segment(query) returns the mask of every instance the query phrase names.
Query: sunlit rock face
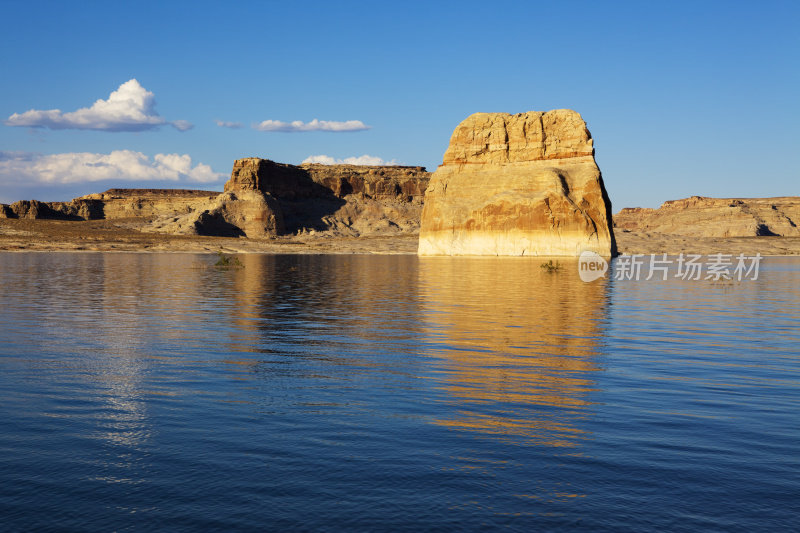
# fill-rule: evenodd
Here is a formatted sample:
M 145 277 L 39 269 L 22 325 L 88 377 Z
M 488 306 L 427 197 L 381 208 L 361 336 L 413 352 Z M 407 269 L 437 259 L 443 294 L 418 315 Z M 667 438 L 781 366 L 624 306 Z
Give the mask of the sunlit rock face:
M 615 227 L 623 231 L 633 231 L 692 237 L 737 237 L 778 236 L 795 237 L 800 236 L 800 197 L 746 198 L 713 198 L 693 196 L 689 198 L 664 202 L 658 209 L 646 208 L 624 208 L 614 216 Z
M 425 194 L 419 245 L 419 255 L 491 255 L 578 256 L 582 251 L 591 250 L 605 256 L 616 255 L 616 248 L 611 220 L 611 205 L 604 187 L 600 171 L 594 160 L 593 140 L 581 116 L 572 110 L 555 110 L 546 112 L 531 112 L 512 115 L 504 113 L 476 113 L 467 118 L 455 129 L 441 165 L 433 175 Z
M 250 238 L 266 238 L 283 233 L 283 221 L 281 212 L 273 196 L 257 191 L 244 190 L 236 192 L 225 192 L 198 209 L 180 217 L 167 217 L 154 222 L 149 231 L 176 234 L 245 237 Z
M 147 221 L 162 217 L 177 217 L 193 212 L 218 196 L 219 192 L 198 190 L 176 189 L 124 189 L 114 188 L 101 193 L 95 193 L 76 198 L 68 202 L 43 202 L 35 200 L 21 200 L 10 205 L 0 204 L 0 218 L 76 220 L 119 219 L 139 219 Z

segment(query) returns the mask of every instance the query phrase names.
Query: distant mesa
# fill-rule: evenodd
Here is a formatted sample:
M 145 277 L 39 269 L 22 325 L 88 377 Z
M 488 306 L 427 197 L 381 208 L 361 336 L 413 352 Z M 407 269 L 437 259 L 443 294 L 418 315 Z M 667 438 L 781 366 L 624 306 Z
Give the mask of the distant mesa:
M 245 158 L 234 162 L 233 170 L 223 192 L 179 189 L 114 189 L 77 198 L 69 202 L 44 202 L 29 200 L 0 205 L 0 218 L 49 219 L 72 220 L 123 219 L 141 231 L 174 234 L 268 238 L 282 235 L 314 233 L 343 237 L 418 234 L 423 196 L 431 175 L 422 166 L 375 166 L 307 164 L 296 166 L 259 158 Z
M 43 202 L 35 200 L 22 200 L 9 205 L 0 203 L 0 218 L 42 219 L 61 220 L 136 219 L 145 221 L 159 216 L 184 214 L 194 209 L 197 205 L 215 198 L 220 192 L 182 189 L 110 189 L 104 192 L 86 195 L 67 202 Z
M 545 112 L 530 112 L 513 115 L 505 113 L 475 113 L 456 127 L 441 165 L 432 177 L 424 199 L 418 254 L 425 255 L 577 256 L 583 251 L 590 250 L 605 256 L 617 254 L 611 215 L 611 204 L 594 158 L 593 141 L 584 121 L 576 111 L 556 110 Z
M 156 221 L 154 231 L 211 235 L 238 235 L 253 238 L 262 238 L 287 234 L 320 233 L 336 236 L 387 235 L 418 232 L 423 197 L 430 175 L 423 167 L 304 164 L 297 166 L 259 158 L 246 158 L 235 161 L 230 180 L 225 184 L 224 193 L 215 199 L 213 204 L 178 218 Z
M 664 202 L 658 209 L 646 208 L 624 208 L 614 216 L 614 226 L 620 230 L 682 236 L 727 238 L 734 237 L 772 236 L 800 237 L 800 197 L 750 198 L 713 198 L 698 196 L 693 196 L 689 198 Z

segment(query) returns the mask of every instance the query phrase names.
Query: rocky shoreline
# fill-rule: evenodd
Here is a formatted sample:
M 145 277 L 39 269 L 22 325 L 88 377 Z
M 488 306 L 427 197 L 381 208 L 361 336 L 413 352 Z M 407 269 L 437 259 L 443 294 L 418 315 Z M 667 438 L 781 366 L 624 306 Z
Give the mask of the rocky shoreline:
M 114 221 L 104 220 L 77 221 L 22 219 L 0 219 L 0 251 L 14 252 L 49 251 L 80 252 L 146 252 L 213 253 L 321 254 L 417 254 L 418 233 L 375 236 L 337 236 L 310 233 L 262 239 L 161 234 L 138 231 L 134 224 L 123 219 Z M 628 230 L 617 232 L 617 246 L 621 254 L 667 254 L 694 253 L 704 255 L 722 253 L 773 256 L 782 255 L 800 255 L 800 237 L 697 237 L 668 235 Z

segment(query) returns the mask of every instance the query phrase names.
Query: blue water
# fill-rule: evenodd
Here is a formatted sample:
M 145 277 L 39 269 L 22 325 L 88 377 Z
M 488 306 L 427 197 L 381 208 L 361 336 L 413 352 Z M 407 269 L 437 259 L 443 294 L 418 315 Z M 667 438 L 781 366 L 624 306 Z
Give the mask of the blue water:
M 800 528 L 800 259 L 767 258 L 757 279 L 739 282 L 602 280 L 581 283 L 574 264 L 549 273 L 534 259 L 419 258 L 406 256 L 240 256 L 243 269 L 216 269 L 213 256 L 180 254 L 5 253 L 0 256 L 0 510 L 1 530 L 278 530 L 365 531 L 394 530 L 776 531 Z

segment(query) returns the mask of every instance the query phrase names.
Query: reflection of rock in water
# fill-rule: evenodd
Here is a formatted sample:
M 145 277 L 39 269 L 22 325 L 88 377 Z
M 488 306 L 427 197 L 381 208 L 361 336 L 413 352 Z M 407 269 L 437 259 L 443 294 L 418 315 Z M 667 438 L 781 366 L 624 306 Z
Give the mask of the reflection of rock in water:
M 421 334 L 418 318 L 416 256 L 261 255 L 240 255 L 244 268 L 229 272 L 234 284 L 233 292 L 237 308 L 230 318 L 236 325 L 230 348 L 232 352 L 266 354 L 285 362 L 295 357 L 323 359 L 333 364 L 381 365 L 381 361 L 375 358 L 372 349 L 379 350 L 382 344 L 410 338 L 417 339 Z M 242 356 L 230 363 L 259 366 L 262 370 L 269 364 L 270 358 Z M 368 357 L 359 357 L 362 348 L 370 353 Z
M 604 279 L 590 284 L 579 281 L 576 262 L 561 260 L 563 268 L 557 272 L 547 272 L 540 267 L 541 262 L 518 258 L 427 258 L 420 261 L 420 291 L 428 326 L 427 337 L 440 347 L 437 352 L 444 358 L 437 377 L 443 390 L 453 398 L 456 412 L 437 423 L 455 428 L 506 436 L 524 437 L 536 443 L 554 446 L 574 446 L 580 432 L 569 421 L 585 415 L 587 396 L 593 385 L 591 373 L 598 369 L 594 360 L 596 346 L 602 334 L 601 321 L 605 313 L 606 287 Z

